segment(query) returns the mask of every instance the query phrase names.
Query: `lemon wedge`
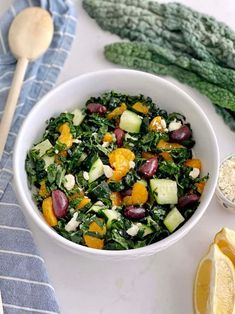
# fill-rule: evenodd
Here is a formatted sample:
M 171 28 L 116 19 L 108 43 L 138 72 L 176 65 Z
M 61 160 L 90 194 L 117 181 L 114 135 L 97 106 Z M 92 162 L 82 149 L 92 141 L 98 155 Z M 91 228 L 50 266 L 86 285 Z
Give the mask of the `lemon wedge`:
M 232 230 L 227 228 L 223 228 L 220 232 L 217 233 L 214 239 L 214 243 L 216 243 L 220 249 L 224 254 L 228 256 L 235 266 L 235 231 Z
M 200 262 L 197 271 L 194 288 L 194 309 L 196 314 L 235 314 L 235 271 L 234 266 L 230 259 L 226 255 L 222 253 L 217 244 L 212 244 L 207 254 Z

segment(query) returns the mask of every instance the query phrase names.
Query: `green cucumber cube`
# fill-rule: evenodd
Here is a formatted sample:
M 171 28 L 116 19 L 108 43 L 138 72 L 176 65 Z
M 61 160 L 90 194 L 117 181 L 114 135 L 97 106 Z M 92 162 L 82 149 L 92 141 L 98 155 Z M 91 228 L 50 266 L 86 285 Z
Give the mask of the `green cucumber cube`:
M 107 226 L 108 230 L 110 228 L 113 221 L 121 219 L 120 218 L 120 213 L 118 211 L 107 209 L 103 210 L 102 212 L 105 216 L 107 219 Z
M 127 110 L 123 112 L 120 118 L 120 122 L 119 127 L 124 130 L 131 133 L 139 133 L 142 122 L 142 118 L 132 111 Z
M 73 119 L 73 123 L 75 126 L 79 126 L 82 122 L 85 117 L 85 113 L 83 112 L 79 109 L 74 109 L 76 110 L 72 111 L 73 116 L 74 115 Z
M 98 158 L 92 165 L 89 172 L 89 183 L 93 182 L 94 181 L 100 177 L 104 174 L 103 165 L 103 164 L 100 158 Z
M 33 147 L 33 150 L 35 150 L 39 151 L 39 157 L 43 157 L 41 156 L 45 155 L 46 152 L 53 147 L 49 140 L 47 139 L 42 142 Z
M 167 215 L 164 220 L 163 222 L 167 229 L 172 233 L 185 219 L 176 207 L 174 207 Z
M 169 179 L 151 179 L 150 182 L 150 186 L 153 193 L 158 204 L 164 205 L 165 204 L 177 204 L 178 200 L 177 191 L 177 182 Z

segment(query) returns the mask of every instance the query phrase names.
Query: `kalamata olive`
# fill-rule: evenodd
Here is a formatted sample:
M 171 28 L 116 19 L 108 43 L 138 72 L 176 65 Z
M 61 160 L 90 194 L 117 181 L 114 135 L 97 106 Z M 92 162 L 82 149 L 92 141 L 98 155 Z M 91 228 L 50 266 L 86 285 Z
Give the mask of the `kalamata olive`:
M 148 159 L 143 165 L 139 167 L 138 172 L 141 174 L 146 178 L 152 178 L 155 173 L 157 169 L 158 165 L 158 161 L 157 157 L 153 157 L 153 158 Z
M 189 139 L 191 135 L 192 134 L 190 129 L 187 125 L 183 125 L 182 127 L 169 133 L 170 134 L 170 138 L 172 141 L 180 143 Z
M 56 190 L 52 191 L 52 200 L 53 208 L 55 215 L 57 218 L 61 218 L 65 216 L 67 212 L 68 204 L 68 200 L 64 192 L 63 192 L 59 190 Z
M 101 115 L 103 115 L 105 112 L 106 114 L 107 108 L 101 104 L 97 103 L 91 103 L 87 105 L 87 109 L 89 112 L 90 113 L 97 113 Z
M 199 201 L 200 197 L 198 195 L 194 194 L 188 194 L 183 196 L 178 199 L 178 204 L 179 208 L 185 208 L 190 206 Z
M 114 132 L 116 139 L 118 147 L 122 146 L 123 145 L 123 141 L 124 139 L 125 133 L 122 129 L 118 128 L 116 128 Z
M 122 197 L 131 196 L 132 192 L 132 191 L 131 187 L 130 189 L 127 189 L 120 192 L 120 193 Z
M 142 207 L 136 207 L 132 205 L 128 206 L 124 209 L 124 216 L 131 219 L 141 219 L 145 217 L 145 212 L 146 212 L 144 208 Z

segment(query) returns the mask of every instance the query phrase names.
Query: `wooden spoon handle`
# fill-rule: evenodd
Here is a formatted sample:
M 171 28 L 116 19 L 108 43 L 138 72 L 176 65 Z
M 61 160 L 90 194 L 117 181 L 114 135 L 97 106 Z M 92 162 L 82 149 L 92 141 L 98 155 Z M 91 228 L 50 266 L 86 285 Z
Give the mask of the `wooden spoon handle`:
M 2 156 L 7 138 L 11 125 L 16 106 L 20 93 L 25 74 L 28 64 L 28 59 L 24 58 L 20 58 L 17 63 L 16 70 L 13 79 L 11 88 L 8 96 L 3 115 L 0 126 L 0 161 Z

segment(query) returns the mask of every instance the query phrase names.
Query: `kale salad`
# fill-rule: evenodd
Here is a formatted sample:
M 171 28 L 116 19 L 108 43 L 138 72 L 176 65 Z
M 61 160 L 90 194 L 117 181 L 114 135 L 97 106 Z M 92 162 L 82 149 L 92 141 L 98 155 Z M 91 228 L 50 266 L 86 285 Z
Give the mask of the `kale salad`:
M 168 113 L 154 104 L 151 98 L 142 95 L 131 96 L 111 91 L 103 94 L 98 97 L 91 97 L 86 103 L 84 108 L 62 113 L 46 122 L 46 128 L 42 139 L 31 148 L 27 155 L 25 166 L 29 183 L 34 199 L 46 222 L 62 236 L 71 241 L 91 248 L 111 250 L 122 250 L 138 248 L 154 243 L 166 237 L 182 226 L 193 214 L 198 206 L 208 175 L 201 177 L 202 162 L 193 156 L 192 149 L 195 143 L 192 130 L 184 116 L 178 113 Z

